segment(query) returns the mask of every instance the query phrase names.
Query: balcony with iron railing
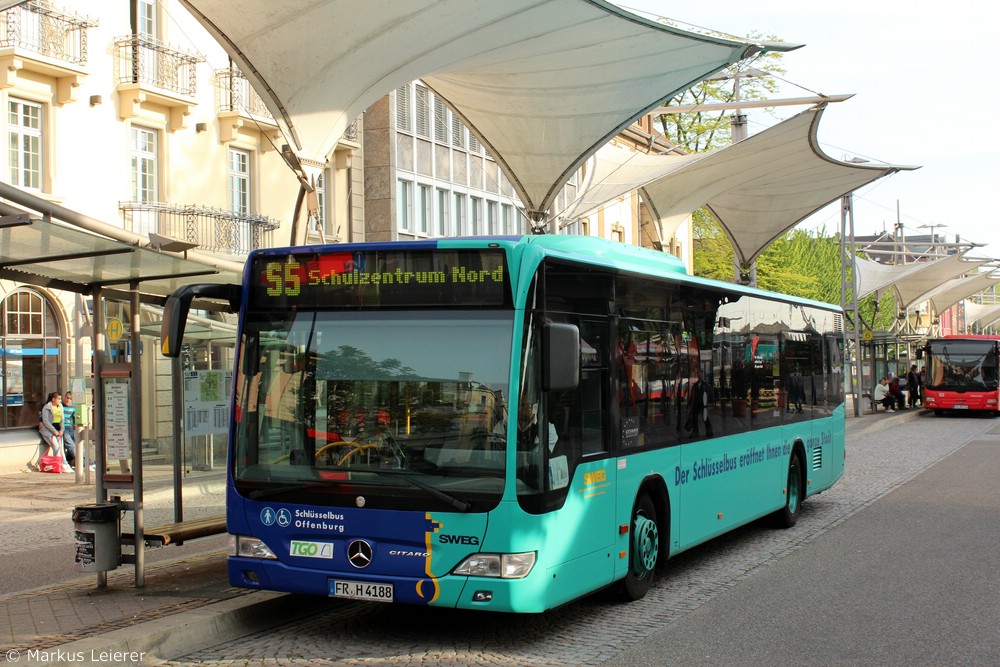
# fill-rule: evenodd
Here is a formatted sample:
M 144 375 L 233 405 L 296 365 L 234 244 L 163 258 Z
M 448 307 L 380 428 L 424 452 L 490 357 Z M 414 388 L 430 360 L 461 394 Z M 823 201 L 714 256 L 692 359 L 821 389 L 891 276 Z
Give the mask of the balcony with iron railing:
M 115 39 L 117 91 L 120 99 L 119 114 L 123 120 L 137 115 L 139 107 L 143 102 L 151 102 L 170 108 L 170 130 L 176 130 L 183 126 L 183 120 L 190 112 L 190 107 L 196 104 L 197 83 L 196 66 L 204 60 L 203 56 L 189 53 L 170 47 L 151 37 L 144 35 L 129 35 Z
M 146 237 L 151 233 L 196 244 L 202 250 L 229 254 L 244 255 L 255 249 L 271 247 L 273 243 L 273 234 L 280 224 L 276 219 L 261 215 L 244 215 L 221 209 L 197 205 L 178 205 L 159 202 L 120 202 L 119 207 L 122 213 L 125 229 Z
M 234 120 L 241 118 L 249 118 L 263 131 L 269 131 L 278 128 L 273 116 L 263 100 L 243 73 L 236 68 L 224 68 L 216 71 L 216 107 L 219 118 L 225 121 L 221 125 L 222 133 L 219 140 L 223 142 L 232 141 L 235 137 L 235 131 L 242 127 L 242 123 Z M 347 127 L 341 140 L 358 144 L 360 140 L 359 120 L 355 120 Z M 279 137 L 275 134 L 275 141 Z
M 0 86 L 6 88 L 15 84 L 19 71 L 23 70 L 55 79 L 56 104 L 64 104 L 75 100 L 74 92 L 79 85 L 79 78 L 85 75 L 88 56 L 88 30 L 98 24 L 94 20 L 59 9 L 48 1 L 37 0 L 16 5 L 0 12 Z
M 260 95 L 256 92 L 245 75 L 236 68 L 227 68 L 215 71 L 216 85 L 216 112 L 219 119 L 220 141 L 224 143 L 236 140 L 239 131 L 247 121 L 255 126 L 261 132 L 269 135 L 269 142 L 263 142 L 262 148 L 267 151 L 267 144 L 280 145 L 280 134 L 276 131 L 278 127 Z
M 221 113 L 236 112 L 244 114 L 250 117 L 265 119 L 273 124 L 273 117 L 260 96 L 254 89 L 244 74 L 235 68 L 228 68 L 216 70 L 216 97 L 217 111 Z

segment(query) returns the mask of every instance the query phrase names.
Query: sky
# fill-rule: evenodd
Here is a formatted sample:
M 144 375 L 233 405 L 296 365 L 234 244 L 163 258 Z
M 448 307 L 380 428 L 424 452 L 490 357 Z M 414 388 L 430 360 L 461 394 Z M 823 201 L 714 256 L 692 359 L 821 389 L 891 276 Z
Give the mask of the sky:
M 1000 190 L 1000 81 L 992 60 L 1000 9 L 997 0 L 953 0 L 944 3 L 921 0 L 839 0 L 830 3 L 805 0 L 712 0 L 708 2 L 673 2 L 665 0 L 615 0 L 615 4 L 645 16 L 653 15 L 742 37 L 757 32 L 806 46 L 782 56 L 785 83 L 775 97 L 798 97 L 813 94 L 855 94 L 851 100 L 829 105 L 818 128 L 822 150 L 835 159 L 858 157 L 899 165 L 920 165 L 917 171 L 900 172 L 855 191 L 855 233 L 863 236 L 891 229 L 899 219 L 907 236 L 930 234 L 929 225 L 935 225 L 934 233 L 986 245 L 969 251 L 970 256 L 1000 258 L 1000 216 L 993 198 Z M 805 109 L 801 107 L 778 107 L 775 116 L 762 109 L 745 110 L 751 135 Z M 840 228 L 839 204 L 830 205 L 799 225 L 812 230 L 824 226 L 830 235 Z

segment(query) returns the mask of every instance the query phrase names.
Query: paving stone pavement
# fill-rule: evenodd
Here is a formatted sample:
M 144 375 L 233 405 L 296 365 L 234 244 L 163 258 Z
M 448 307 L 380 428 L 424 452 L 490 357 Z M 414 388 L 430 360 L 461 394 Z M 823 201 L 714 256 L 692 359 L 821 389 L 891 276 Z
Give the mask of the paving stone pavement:
M 543 615 L 520 616 L 331 601 L 326 610 L 307 621 L 280 626 L 166 662 L 174 666 L 285 665 L 599 665 L 773 563 L 803 547 L 911 479 L 973 439 L 1000 439 L 1000 423 L 988 418 L 938 418 L 921 410 L 848 418 L 847 468 L 844 477 L 833 489 L 807 500 L 796 528 L 787 531 L 764 529 L 758 524 L 750 525 L 676 557 L 643 601 L 620 605 L 599 594 Z
M 621 605 L 599 594 L 543 615 L 517 616 L 291 597 L 291 604 L 319 609 L 304 620 L 273 626 L 288 613 L 262 619 L 268 628 L 164 663 L 172 665 L 600 665 L 646 637 L 830 530 L 971 440 L 1000 439 L 1000 423 L 987 418 L 939 418 L 916 411 L 848 418 L 847 466 L 844 478 L 832 489 L 806 501 L 798 526 L 785 532 L 751 525 L 676 557 L 643 601 Z M 66 583 L 0 596 L 0 663 L 8 661 L 8 649 L 41 651 L 80 644 L 82 639 L 109 637 L 134 624 L 186 619 L 200 613 L 210 623 L 214 610 L 264 594 L 229 588 L 221 550 L 200 556 L 147 565 L 145 591 L 134 590 L 131 565 L 111 574 L 107 590 L 97 591 L 94 575 L 84 575 Z M 0 475 L 0 554 L 6 559 L 23 555 L 23 545 L 70 545 L 74 541 L 70 512 L 75 505 L 93 501 L 93 488 L 74 484 L 71 476 Z M 219 513 L 223 501 L 221 481 L 206 479 L 186 487 L 185 515 L 192 518 Z M 169 484 L 152 473 L 147 493 L 147 525 L 170 521 Z

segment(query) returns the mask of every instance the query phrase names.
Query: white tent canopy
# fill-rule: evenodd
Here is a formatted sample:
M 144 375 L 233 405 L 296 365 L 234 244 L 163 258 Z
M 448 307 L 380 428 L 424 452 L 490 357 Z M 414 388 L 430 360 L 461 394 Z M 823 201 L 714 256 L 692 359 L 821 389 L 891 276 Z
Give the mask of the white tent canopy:
M 964 256 L 971 247 L 959 253 L 909 264 L 887 265 L 858 257 L 855 261 L 858 298 L 890 288 L 895 288 L 900 308 L 907 308 L 916 303 L 927 300 L 936 294 L 938 289 L 946 285 L 950 288 L 957 287 L 958 283 L 950 283 L 952 279 L 968 274 L 990 261 L 986 259 L 969 259 Z M 947 305 L 952 305 L 961 299 L 984 289 L 987 285 L 983 285 L 977 289 L 973 288 Z M 942 303 L 948 299 L 942 292 L 938 298 Z
M 580 197 L 562 215 L 567 218 L 584 217 L 602 204 L 632 190 L 644 188 L 649 207 L 660 222 L 662 235 L 670 236 L 693 211 L 707 205 L 734 244 L 738 260 L 745 267 L 775 239 L 813 212 L 854 189 L 897 171 L 915 168 L 882 164 L 859 164 L 836 161 L 824 154 L 816 142 L 816 129 L 826 104 L 812 108 L 731 146 L 709 153 L 690 155 L 650 155 L 607 144 L 592 159 L 591 172 Z
M 1000 319 L 1000 305 L 996 305 L 976 304 L 972 303 L 966 305 L 966 321 L 968 325 L 978 323 L 985 328 Z
M 940 313 L 966 298 L 984 290 L 1000 282 L 1000 278 L 995 277 L 992 273 L 988 272 L 978 273 L 964 277 L 956 278 L 943 284 L 928 296 L 935 313 Z
M 963 252 L 929 262 L 918 263 L 919 269 L 911 273 L 906 274 L 905 279 L 893 283 L 899 299 L 900 308 L 907 308 L 927 300 L 933 290 L 952 279 L 972 272 L 989 261 L 985 259 L 977 260 L 966 259 Z
M 857 297 L 860 299 L 873 293 L 880 292 L 892 287 L 897 281 L 904 280 L 907 275 L 919 270 L 927 263 L 903 265 L 885 264 L 863 258 L 855 257 Z
M 754 44 L 699 35 L 646 20 L 601 0 L 506 0 L 502 2 L 472 2 L 465 0 L 243 0 L 181 0 L 217 39 L 262 97 L 300 159 L 324 164 L 348 125 L 371 104 L 394 88 L 419 78 L 446 101 L 490 151 L 512 183 L 530 216 L 537 218 L 550 206 L 561 187 L 583 161 L 633 120 L 668 97 L 728 65 L 764 49 L 788 50 L 796 46 Z
M 772 242 L 805 218 L 845 194 L 873 181 L 898 171 L 917 168 L 884 164 L 857 164 L 835 160 L 824 153 L 818 144 L 817 129 L 825 104 L 805 111 L 723 150 L 714 153 L 644 187 L 647 200 L 662 224 L 664 234 L 671 234 L 690 213 L 704 205 L 710 210 L 734 246 L 737 262 L 745 269 Z

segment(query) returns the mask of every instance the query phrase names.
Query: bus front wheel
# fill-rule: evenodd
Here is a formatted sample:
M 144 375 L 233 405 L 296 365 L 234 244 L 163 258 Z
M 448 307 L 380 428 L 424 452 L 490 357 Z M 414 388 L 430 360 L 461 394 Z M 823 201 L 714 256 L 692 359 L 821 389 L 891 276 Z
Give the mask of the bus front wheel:
M 620 583 L 619 590 L 621 597 L 628 601 L 638 600 L 645 596 L 652 584 L 660 552 L 660 540 L 656 509 L 648 495 L 644 494 L 638 498 L 633 510 L 630 528 L 629 568 L 626 577 Z
M 801 504 L 804 498 L 803 476 L 800 455 L 795 451 L 790 460 L 785 494 L 786 498 L 785 506 L 775 514 L 775 522 L 778 528 L 789 528 L 795 525 L 801 511 Z

